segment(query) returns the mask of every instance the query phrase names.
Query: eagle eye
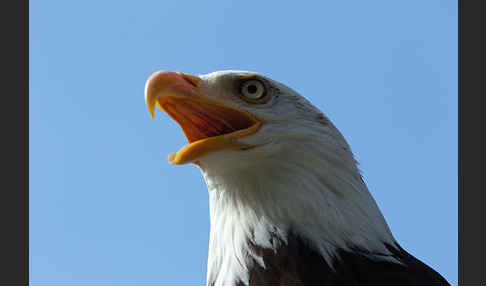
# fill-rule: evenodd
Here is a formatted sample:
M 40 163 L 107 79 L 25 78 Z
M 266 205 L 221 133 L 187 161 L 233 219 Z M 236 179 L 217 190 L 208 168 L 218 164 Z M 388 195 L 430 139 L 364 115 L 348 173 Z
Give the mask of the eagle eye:
M 258 79 L 248 79 L 241 84 L 240 89 L 240 94 L 242 98 L 249 102 L 254 103 L 258 103 L 262 102 L 266 99 L 267 95 L 268 94 L 266 85 L 260 80 Z

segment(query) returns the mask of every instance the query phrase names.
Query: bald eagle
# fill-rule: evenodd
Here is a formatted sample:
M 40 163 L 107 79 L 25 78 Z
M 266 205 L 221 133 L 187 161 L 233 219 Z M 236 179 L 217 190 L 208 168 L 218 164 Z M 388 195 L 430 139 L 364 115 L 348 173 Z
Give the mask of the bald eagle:
M 180 125 L 189 143 L 177 152 L 169 155 L 169 162 L 173 164 L 194 163 L 202 171 L 209 193 L 210 207 L 210 240 L 207 271 L 207 286 L 245 285 L 249 286 L 370 285 L 450 285 L 441 275 L 404 250 L 394 238 L 384 218 L 361 176 L 351 150 L 343 136 L 323 113 L 295 91 L 279 82 L 257 73 L 242 71 L 220 71 L 198 76 L 173 71 L 158 71 L 151 75 L 145 84 L 145 100 L 152 118 L 156 107 L 160 108 Z

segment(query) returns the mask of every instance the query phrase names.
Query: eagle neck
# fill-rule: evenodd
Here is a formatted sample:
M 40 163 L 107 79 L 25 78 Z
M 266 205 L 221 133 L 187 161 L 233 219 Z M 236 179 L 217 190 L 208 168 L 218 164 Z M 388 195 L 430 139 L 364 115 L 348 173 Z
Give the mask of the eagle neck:
M 300 155 L 292 159 L 264 161 L 254 168 L 228 168 L 225 172 L 221 169 L 201 168 L 209 191 L 211 224 L 207 283 L 214 286 L 233 285 L 239 281 L 248 285 L 248 272 L 256 263 L 265 268 L 263 260 L 249 245 L 255 245 L 262 248 L 277 251 L 282 243 L 286 243 L 289 234 L 294 233 L 310 242 L 311 245 L 331 266 L 338 250 L 356 248 L 386 256 L 389 252 L 384 243 L 393 244 L 395 241 L 384 219 L 355 166 L 349 166 L 333 157 L 318 156 L 311 158 L 304 158 Z

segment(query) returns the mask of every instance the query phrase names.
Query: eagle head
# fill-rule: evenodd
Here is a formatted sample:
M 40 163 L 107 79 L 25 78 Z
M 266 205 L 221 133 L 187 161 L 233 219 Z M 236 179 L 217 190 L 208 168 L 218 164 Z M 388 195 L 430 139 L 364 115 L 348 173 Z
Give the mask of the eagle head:
M 162 109 L 180 125 L 189 143 L 179 151 L 169 155 L 169 162 L 176 164 L 195 163 L 201 167 L 218 168 L 222 166 L 222 170 L 251 168 L 271 160 L 280 160 L 292 154 L 299 155 L 308 147 L 304 142 L 317 144 L 319 149 L 326 148 L 353 164 L 353 157 L 349 147 L 342 135 L 322 112 L 294 90 L 279 82 L 254 72 L 229 70 L 215 72 L 198 76 L 168 71 L 159 71 L 152 74 L 145 84 L 145 100 L 152 118 L 156 107 Z
M 381 213 L 362 179 L 350 148 L 339 131 L 323 113 L 297 92 L 282 83 L 254 72 L 229 70 L 195 76 L 179 72 L 159 71 L 152 74 L 146 82 L 145 91 L 145 100 L 152 118 L 156 107 L 164 111 L 181 126 L 189 144 L 169 156 L 169 162 L 176 164 L 194 163 L 200 168 L 209 191 L 211 228 L 208 267 L 208 285 L 233 285 L 235 281 L 249 282 L 249 271 L 256 263 L 264 268 L 265 262 L 261 253 L 254 248 L 276 251 L 286 243 L 290 235 L 295 235 L 303 239 L 330 264 L 338 255 L 336 250 L 360 249 L 368 253 L 377 253 L 380 258 L 390 257 L 386 245 L 393 245 L 395 241 Z

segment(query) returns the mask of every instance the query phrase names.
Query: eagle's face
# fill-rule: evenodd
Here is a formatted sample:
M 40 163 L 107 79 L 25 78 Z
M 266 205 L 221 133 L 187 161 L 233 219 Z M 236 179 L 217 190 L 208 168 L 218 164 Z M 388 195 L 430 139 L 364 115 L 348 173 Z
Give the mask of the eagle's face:
M 225 285 L 236 278 L 245 282 L 246 264 L 251 251 L 246 243 L 250 240 L 261 247 L 275 249 L 279 246 L 271 244 L 274 234 L 284 241 L 287 233 L 291 230 L 312 242 L 328 263 L 332 263 L 336 248 L 345 249 L 350 245 L 378 253 L 389 253 L 383 243 L 393 244 L 394 240 L 385 221 L 362 179 L 351 151 L 343 136 L 321 112 L 295 91 L 276 81 L 255 73 L 236 71 L 223 71 L 197 76 L 165 71 L 153 73 L 147 82 L 145 96 L 149 110 L 152 115 L 156 105 L 167 112 L 182 128 L 189 142 L 185 147 L 169 156 L 169 162 L 176 164 L 194 163 L 199 166 L 204 177 L 209 193 L 211 230 L 208 264 L 208 285 Z
M 255 73 L 243 71 L 223 71 L 197 76 L 167 71 L 159 71 L 151 75 L 146 84 L 145 93 L 146 102 L 152 115 L 156 106 L 167 112 L 182 128 L 189 142 L 187 146 L 169 156 L 169 162 L 176 164 L 195 163 L 201 166 L 212 166 L 222 168 L 245 167 L 302 151 L 303 142 L 313 142 L 320 148 L 327 146 L 339 153 L 350 149 L 339 132 L 322 113 L 294 90 L 276 81 Z

